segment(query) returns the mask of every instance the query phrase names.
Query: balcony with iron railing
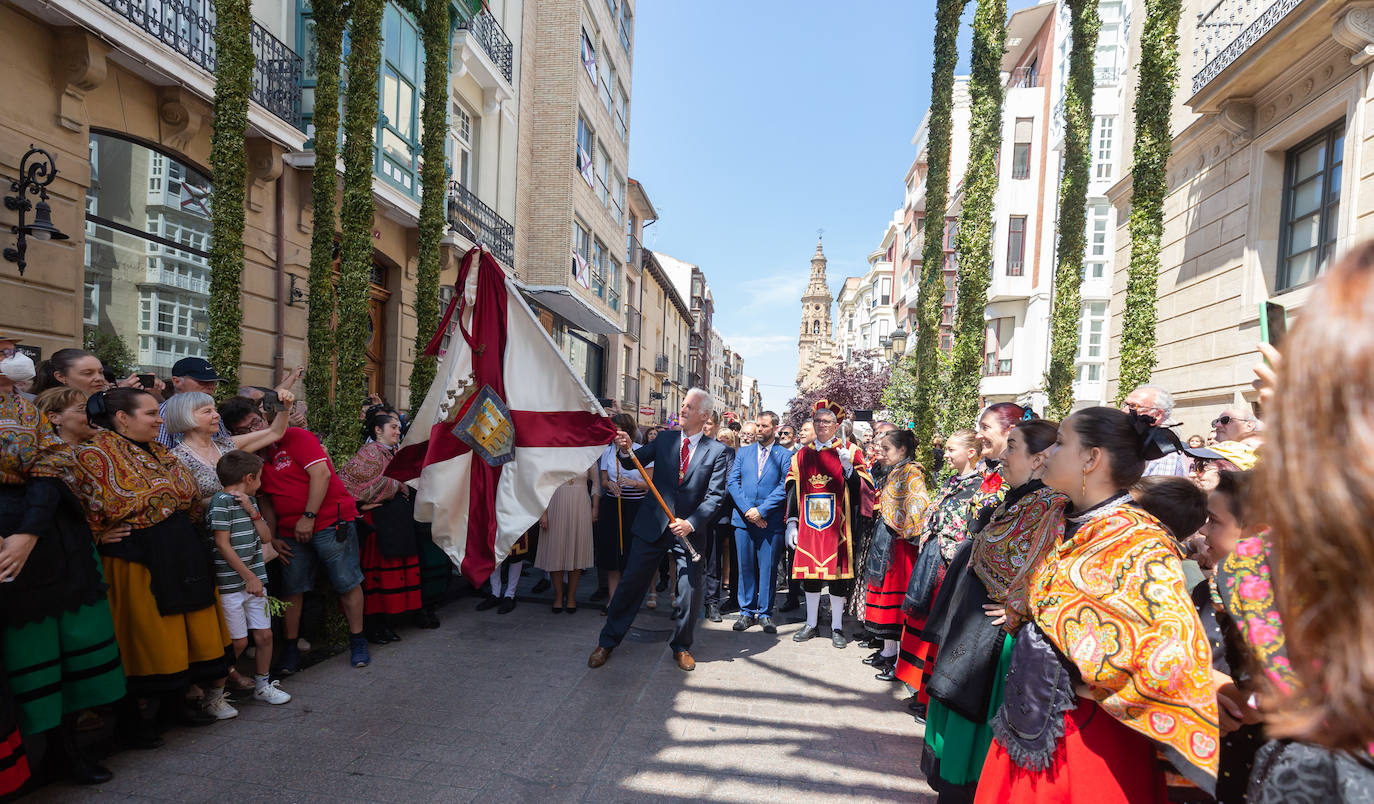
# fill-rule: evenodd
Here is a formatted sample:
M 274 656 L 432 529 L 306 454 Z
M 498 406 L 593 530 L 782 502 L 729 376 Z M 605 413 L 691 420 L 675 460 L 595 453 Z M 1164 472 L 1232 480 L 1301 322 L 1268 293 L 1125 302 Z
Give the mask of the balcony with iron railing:
M 655 360 L 653 373 L 660 376 L 668 377 L 670 369 L 670 358 L 665 354 L 659 354 Z
M 1112 66 L 1096 66 L 1094 69 L 1094 78 L 1096 86 L 1108 86 L 1116 84 L 1120 75 L 1120 70 L 1114 65 Z
M 1041 72 L 1036 68 L 1014 68 L 1009 75 L 1007 83 L 1007 89 L 1020 88 L 1033 88 L 1043 86 L 1043 78 Z
M 483 9 L 469 20 L 460 22 L 458 28 L 469 33 L 491 60 L 508 84 L 513 80 L 513 44 L 500 25 L 488 10 Z
M 1194 73 L 1191 87 L 1195 96 L 1210 83 L 1286 19 L 1305 0 L 1217 0 L 1196 16 L 1193 56 Z M 1277 70 L 1281 65 L 1271 59 L 1268 68 Z M 1324 35 L 1333 35 L 1332 29 L 1326 26 Z M 1300 25 L 1305 21 L 1296 17 L 1295 25 Z M 1277 60 L 1288 65 L 1293 61 Z
M 677 368 L 676 377 L 676 383 L 680 386 L 684 388 L 688 387 L 687 383 L 688 375 L 685 366 L 679 364 Z
M 217 23 L 213 0 L 99 0 L 104 4 L 203 70 L 213 75 L 217 64 L 214 36 Z M 285 122 L 297 127 L 301 124 L 301 88 L 303 59 L 254 20 L 251 25 L 250 38 L 255 59 L 250 97 Z
M 642 316 L 637 308 L 633 306 L 627 305 L 626 310 L 626 327 L 625 334 L 638 341 L 641 337 L 642 323 Z
M 514 229 L 511 224 L 477 198 L 476 194 L 460 183 L 450 181 L 447 205 L 447 219 L 449 226 L 465 236 L 470 234 L 497 258 L 508 266 L 513 266 L 513 251 Z

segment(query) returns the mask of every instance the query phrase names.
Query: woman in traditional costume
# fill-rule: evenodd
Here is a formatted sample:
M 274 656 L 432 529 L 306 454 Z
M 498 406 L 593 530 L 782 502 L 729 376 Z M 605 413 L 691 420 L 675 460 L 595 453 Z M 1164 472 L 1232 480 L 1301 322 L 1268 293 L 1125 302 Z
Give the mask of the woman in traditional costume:
M 383 409 L 372 409 L 364 424 L 365 442 L 338 473 L 345 489 L 356 499 L 361 516 L 359 564 L 363 573 L 365 634 L 370 643 L 384 644 L 402 639 L 394 629 L 395 622 L 404 614 L 421 611 L 421 578 L 413 506 L 407 485 L 384 474 L 395 455 L 401 436 L 398 417 Z
M 0 653 L 4 656 L 0 676 L 7 675 L 20 731 L 31 738 L 46 732 L 52 767 L 77 784 L 102 784 L 113 775 L 82 752 L 76 740 L 76 721 L 79 711 L 121 700 L 126 688 L 104 585 L 84 509 L 72 491 L 73 448 L 57 436 L 43 413 L 19 394 L 12 381 L 0 373 L 0 496 Z M 5 703 L 0 701 L 0 793 L 6 792 L 5 775 L 17 778 L 20 754 L 15 754 L 18 744 L 8 739 L 14 721 L 4 718 Z
M 915 440 L 911 430 L 889 430 L 877 438 L 879 460 L 884 469 L 878 496 L 878 509 L 874 518 L 867 565 L 867 590 L 865 620 L 868 631 L 883 642 L 881 649 L 864 661 L 879 670 L 877 678 L 884 681 L 895 680 L 895 667 L 903 623 L 902 605 L 917 554 L 921 523 L 930 502 L 924 474 L 915 460 Z
M 139 701 L 139 714 L 131 737 L 136 744 L 149 746 L 161 743 L 154 720 L 157 699 L 166 697 L 182 704 L 188 685 L 197 684 L 205 690 L 200 710 L 182 709 L 183 722 L 202 723 L 238 715 L 224 698 L 223 687 L 233 655 L 214 584 L 208 541 L 194 523 L 204 515 L 200 491 L 191 472 L 156 440 L 162 421 L 155 396 L 143 390 L 121 388 L 94 394 L 87 405 L 91 421 L 104 429 L 76 449 L 75 490 L 83 502 L 102 558 L 109 602 L 130 693 Z
M 1045 486 L 1040 477 L 1057 436 L 1057 424 L 1037 419 L 1019 423 L 1010 433 L 1001 460 L 1001 473 L 1010 489 L 985 523 L 976 523 L 955 554 L 924 632 L 939 647 L 939 657 L 924 687 L 930 698 L 921 768 L 942 802 L 970 801 L 992 738 L 991 721 L 999 709 L 1016 633 L 1029 615 L 1026 599 L 1026 579 L 1063 532 L 1065 496 Z
M 1219 751 L 1219 726 L 1209 643 L 1186 587 L 1178 545 L 1159 521 L 1135 505 L 1127 489 L 1141 477 L 1146 460 L 1160 457 L 1152 442 L 1153 421 L 1101 406 L 1074 413 L 1060 426 L 1057 447 L 1045 470 L 1045 484 L 1069 496 L 1064 537 L 1031 573 L 1026 596 L 1030 619 L 1014 643 L 1002 705 L 993 723 L 994 739 L 978 783 L 976 802 L 1166 802 L 1166 776 L 1160 756 L 1176 771 L 1209 793 L 1215 788 Z
M 919 719 L 924 719 L 928 697 L 923 689 L 923 675 L 933 667 L 934 648 L 920 638 L 927 616 L 945 569 L 945 553 L 952 555 L 955 547 L 965 536 L 969 522 L 971 502 L 985 479 L 978 466 L 980 451 L 976 433 L 969 428 L 950 434 L 945 444 L 945 462 L 954 472 L 954 476 L 947 480 L 934 502 L 928 507 L 921 523 L 918 550 L 903 606 L 904 621 L 894 675 L 914 691 L 908 706 Z

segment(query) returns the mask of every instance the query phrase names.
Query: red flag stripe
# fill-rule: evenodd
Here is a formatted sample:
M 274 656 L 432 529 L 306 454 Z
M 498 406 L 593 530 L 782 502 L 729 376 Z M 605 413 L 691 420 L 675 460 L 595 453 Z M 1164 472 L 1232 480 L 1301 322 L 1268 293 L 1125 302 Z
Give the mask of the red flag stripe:
M 510 411 L 515 434 L 515 447 L 582 447 L 610 444 L 617 432 L 615 427 L 607 417 L 584 411 L 539 412 L 525 411 Z

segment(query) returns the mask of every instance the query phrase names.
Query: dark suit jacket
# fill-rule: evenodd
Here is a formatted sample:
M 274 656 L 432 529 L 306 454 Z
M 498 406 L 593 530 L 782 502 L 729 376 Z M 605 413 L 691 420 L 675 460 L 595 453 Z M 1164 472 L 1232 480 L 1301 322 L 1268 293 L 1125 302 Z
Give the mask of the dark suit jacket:
M 669 431 L 661 434 L 652 442 L 634 451 L 642 464 L 655 463 L 654 484 L 676 516 L 690 522 L 694 529 L 691 540 L 695 543 L 703 538 L 710 525 L 714 524 L 727 497 L 728 449 L 724 444 L 703 436 L 692 454 L 686 476 L 679 483 L 677 469 L 679 465 L 682 435 L 680 431 Z M 668 531 L 669 519 L 660 506 L 650 497 L 642 504 L 632 526 L 634 536 L 653 543 L 665 538 L 674 539 Z M 622 458 L 622 466 L 634 468 L 628 458 Z
M 736 508 L 733 517 L 733 525 L 738 528 L 752 527 L 742 515 L 752 508 L 757 508 L 767 522 L 767 532 L 780 532 L 784 529 L 785 501 L 785 481 L 793 453 L 775 443 L 770 447 L 761 479 L 758 470 L 759 451 L 757 445 L 748 445 L 740 448 L 727 479 L 727 486 Z

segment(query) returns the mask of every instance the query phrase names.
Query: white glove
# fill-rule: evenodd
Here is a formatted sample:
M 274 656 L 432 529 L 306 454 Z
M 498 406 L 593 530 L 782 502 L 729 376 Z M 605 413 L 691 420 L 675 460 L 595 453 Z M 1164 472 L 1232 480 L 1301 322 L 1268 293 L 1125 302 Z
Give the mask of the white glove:
M 854 468 L 851 456 L 848 450 L 840 447 L 837 451 L 843 470 L 845 477 L 848 478 L 852 473 Z
M 798 542 L 798 524 L 796 519 L 787 520 L 785 535 L 787 544 L 789 548 L 796 549 Z

